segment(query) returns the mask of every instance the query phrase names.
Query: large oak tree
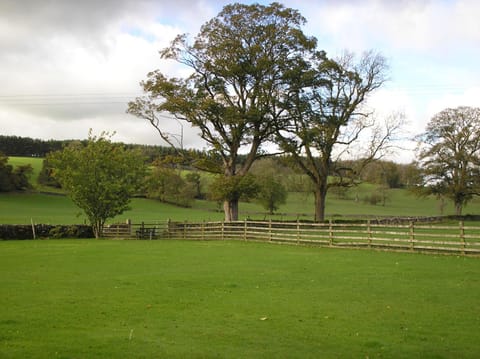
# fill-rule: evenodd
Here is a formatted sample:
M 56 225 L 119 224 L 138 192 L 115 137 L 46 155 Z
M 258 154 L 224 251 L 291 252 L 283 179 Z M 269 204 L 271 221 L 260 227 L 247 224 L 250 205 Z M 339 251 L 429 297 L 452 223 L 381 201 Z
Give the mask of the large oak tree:
M 203 25 L 191 45 L 185 35 L 179 35 L 169 47 L 160 52 L 162 59 L 174 60 L 190 69 L 190 75 L 183 78 L 169 77 L 158 70 L 150 73 L 142 85 L 145 95 L 130 103 L 128 112 L 148 120 L 165 140 L 173 145 L 172 139 L 165 130 L 166 113 L 199 129 L 201 136 L 222 161 L 216 170 L 224 179 L 218 182 L 226 184 L 233 190 L 224 197 L 225 220 L 238 220 L 238 202 L 242 192 L 234 186 L 243 182 L 240 178 L 246 176 L 254 161 L 264 155 L 263 146 L 273 139 L 276 129 L 283 126 L 283 108 L 279 104 L 283 96 L 290 91 L 291 73 L 303 67 L 317 44 L 315 39 L 305 36 L 301 29 L 306 20 L 296 11 L 275 2 L 268 6 L 236 4 L 228 5 L 215 17 Z M 239 150 L 246 154 L 245 160 L 239 163 Z
M 433 194 L 451 199 L 455 207 L 456 215 L 461 215 L 463 207 L 476 195 L 480 195 L 480 108 L 463 107 L 445 109 L 434 116 L 427 125 L 425 133 L 418 137 L 419 143 L 419 166 L 421 170 L 423 183 L 418 186 L 421 194 Z
M 354 171 L 359 171 L 364 165 L 377 158 L 390 146 L 391 141 L 402 125 L 403 119 L 401 114 L 393 115 L 381 122 L 373 116 L 372 110 L 364 106 L 368 96 L 385 82 L 387 67 L 385 60 L 381 55 L 370 52 L 365 53 L 358 59 L 348 53 L 337 59 L 329 59 L 324 52 L 319 52 L 316 58 L 305 71 L 290 74 L 298 84 L 285 100 L 284 105 L 289 114 L 289 125 L 279 129 L 278 138 L 283 148 L 291 154 L 297 166 L 312 180 L 315 197 L 315 221 L 323 221 L 325 217 L 325 205 L 328 189 L 333 186 L 352 186 L 356 177 Z M 356 158 L 362 161 L 356 161 L 357 168 L 346 166 L 345 158 Z

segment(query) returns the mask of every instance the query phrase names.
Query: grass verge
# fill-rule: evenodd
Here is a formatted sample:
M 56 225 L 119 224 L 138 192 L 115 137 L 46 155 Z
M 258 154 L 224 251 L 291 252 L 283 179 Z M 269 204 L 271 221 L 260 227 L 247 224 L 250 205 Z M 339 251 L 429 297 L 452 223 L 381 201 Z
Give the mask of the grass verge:
M 476 258 L 438 256 L 272 245 L 260 243 L 163 241 L 114 241 L 84 240 L 62 241 L 0 241 L 0 358 L 107 358 L 148 358 L 157 357 L 180 358 L 254 358 L 277 357 L 300 358 L 416 358 L 476 358 L 480 350 L 479 333 L 480 261 Z

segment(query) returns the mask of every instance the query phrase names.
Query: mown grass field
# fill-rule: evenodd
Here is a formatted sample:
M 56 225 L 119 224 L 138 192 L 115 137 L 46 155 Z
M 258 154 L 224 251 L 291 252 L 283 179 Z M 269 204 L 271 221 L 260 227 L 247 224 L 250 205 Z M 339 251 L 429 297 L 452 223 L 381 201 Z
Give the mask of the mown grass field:
M 475 258 L 327 249 L 234 242 L 46 240 L 44 241 L 0 241 L 0 357 L 5 358 L 477 358 L 480 351 L 480 306 L 480 262 Z

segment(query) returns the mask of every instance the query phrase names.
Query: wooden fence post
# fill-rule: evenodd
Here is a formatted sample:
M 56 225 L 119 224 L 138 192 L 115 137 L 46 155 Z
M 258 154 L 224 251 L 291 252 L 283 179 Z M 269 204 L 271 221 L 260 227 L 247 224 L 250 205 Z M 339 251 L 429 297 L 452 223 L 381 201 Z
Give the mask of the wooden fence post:
M 333 228 L 332 219 L 329 219 L 329 245 L 332 246 L 333 244 Z
M 272 241 L 272 221 L 273 220 L 269 219 L 269 228 L 268 226 L 269 232 L 269 241 Z
M 126 222 L 128 228 L 128 232 L 130 237 L 132 236 L 132 223 L 131 219 L 127 219 Z
M 245 218 L 244 223 L 244 241 L 248 240 L 247 239 L 247 221 Z
M 461 252 L 464 256 L 466 252 L 465 251 L 466 245 L 465 238 L 465 234 L 464 221 L 460 221 L 459 223 L 460 229 L 460 237 L 462 252 Z
M 187 220 L 184 221 L 183 230 L 183 239 L 186 239 L 187 225 Z
M 167 222 L 167 238 L 171 239 L 171 219 L 168 219 Z
M 205 240 L 205 220 L 203 220 L 201 226 L 201 239 L 204 240 Z
M 368 243 L 368 248 L 371 248 L 372 239 L 371 222 L 369 218 L 367 221 Z
M 300 222 L 298 216 L 297 218 L 297 222 L 296 226 L 297 232 L 297 244 L 301 243 L 300 242 Z
M 221 239 L 224 240 L 225 240 L 225 234 L 224 236 L 225 230 L 225 223 L 223 220 L 221 223 Z
M 410 250 L 413 251 L 414 249 L 415 237 L 414 222 L 412 221 L 410 221 L 409 226 L 410 245 Z

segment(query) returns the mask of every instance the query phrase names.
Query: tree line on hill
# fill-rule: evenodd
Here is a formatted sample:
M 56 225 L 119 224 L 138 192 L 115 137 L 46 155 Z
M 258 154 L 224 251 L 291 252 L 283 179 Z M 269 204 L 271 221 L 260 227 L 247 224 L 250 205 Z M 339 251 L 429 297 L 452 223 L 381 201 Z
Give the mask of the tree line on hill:
M 42 158 L 46 157 L 48 153 L 61 150 L 70 144 L 76 142 L 86 144 L 88 140 L 56 140 L 52 139 L 48 140 L 36 139 L 27 137 L 0 135 L 0 153 L 1 153 L 7 156 L 28 157 L 38 157 Z M 172 156 L 176 156 L 178 151 L 168 146 L 147 145 L 135 144 L 121 144 L 130 149 L 137 149 L 141 151 L 142 155 L 152 162 L 159 157 Z M 204 151 L 193 149 L 188 149 L 183 151 L 191 157 L 195 155 L 197 156 Z
M 171 147 L 133 144 L 119 144 L 126 149 L 139 151 L 146 164 L 152 169 L 141 194 L 173 204 L 188 206 L 192 198 L 202 199 L 215 197 L 209 190 L 204 177 L 208 177 L 204 171 L 197 171 L 197 167 L 220 166 L 221 160 L 204 151 L 192 149 L 185 149 L 183 154 L 179 155 L 177 150 Z M 89 140 L 43 140 L 17 136 L 0 136 L 0 149 L 5 150 L 0 158 L 0 192 L 23 190 L 32 188 L 29 178 L 33 170 L 30 164 L 16 167 L 8 164 L 8 156 L 37 157 L 48 157 L 49 153 L 61 150 L 71 144 L 81 144 L 85 146 Z M 401 164 L 390 161 L 379 160 L 370 163 L 358 173 L 351 181 L 366 182 L 392 188 L 402 188 L 411 187 L 419 182 L 419 170 L 415 163 L 409 164 Z M 284 186 L 287 192 L 313 192 L 312 186 L 304 175 L 293 166 L 291 157 L 285 154 L 273 156 L 259 160 L 252 168 L 252 174 L 258 177 L 268 177 L 269 181 Z M 54 169 L 47 159 L 43 159 L 43 164 L 38 177 L 38 184 L 56 188 L 62 188 L 60 184 L 52 175 Z M 362 167 L 362 160 L 351 160 L 342 162 L 344 167 L 357 168 Z M 181 177 L 179 169 L 190 171 L 187 175 Z M 239 161 L 245 160 L 244 156 Z

